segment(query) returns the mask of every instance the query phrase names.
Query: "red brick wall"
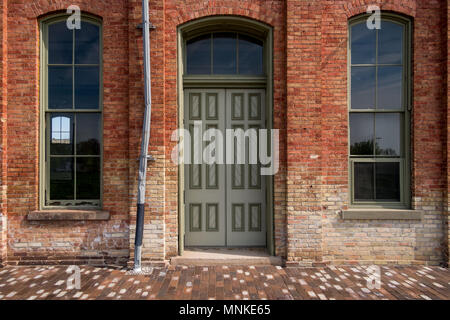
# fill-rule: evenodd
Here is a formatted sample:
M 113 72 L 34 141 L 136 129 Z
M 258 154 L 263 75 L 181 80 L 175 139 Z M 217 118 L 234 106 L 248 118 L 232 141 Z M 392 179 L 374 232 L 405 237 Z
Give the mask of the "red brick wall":
M 7 29 L 6 17 L 7 11 L 7 4 L 4 0 L 0 5 L 0 266 L 6 257 L 6 220 L 7 204 L 6 189 L 7 185 L 6 174 L 6 159 L 7 151 L 6 144 L 7 140 L 6 129 L 6 123 L 7 117 L 6 108 L 7 88 L 6 84 L 7 64 L 7 43 L 6 39 Z
M 320 194 L 321 174 L 320 155 L 321 151 L 320 138 L 321 105 L 320 82 L 321 23 L 323 4 L 319 1 L 287 1 L 287 126 L 287 255 L 288 261 L 320 261 L 322 243 Z
M 165 159 L 166 150 L 164 132 L 164 121 L 165 117 L 164 94 L 165 90 L 164 51 L 163 40 L 165 27 L 162 14 L 163 6 L 163 1 L 150 1 L 150 20 L 157 28 L 150 34 L 152 102 L 152 111 L 151 134 L 149 152 L 157 160 L 148 163 L 147 186 L 147 198 L 145 215 L 144 238 L 142 257 L 144 261 L 161 261 L 165 259 L 166 244 L 164 240 L 166 230 L 165 219 L 166 192 Z M 141 0 L 130 0 L 128 17 L 129 29 L 129 66 L 130 74 L 129 97 L 132 110 L 129 115 L 129 145 L 130 165 L 129 169 L 130 183 L 131 216 L 130 229 L 130 261 L 134 256 L 134 244 L 136 209 L 138 157 L 139 157 L 142 122 L 144 111 L 144 90 L 142 58 L 142 30 L 135 27 L 142 22 Z
M 178 168 L 170 160 L 170 153 L 176 143 L 169 140 L 173 130 L 178 127 L 177 120 L 178 115 L 177 106 L 177 41 L 176 36 L 177 26 L 197 18 L 214 15 L 234 15 L 247 17 L 270 25 L 273 29 L 274 48 L 273 52 L 274 104 L 274 128 L 280 129 L 280 172 L 275 178 L 275 206 L 274 211 L 275 243 L 277 255 L 285 256 L 285 236 L 286 232 L 285 203 L 285 155 L 284 151 L 286 147 L 285 136 L 286 99 L 285 94 L 286 86 L 285 69 L 285 1 L 278 0 L 268 1 L 235 0 L 223 1 L 200 1 L 196 0 L 180 1 L 166 0 L 164 8 L 160 13 L 165 19 L 164 24 L 164 40 L 165 59 L 164 63 L 165 69 L 165 121 L 165 163 L 166 167 L 165 172 L 166 194 L 165 198 L 166 230 L 166 257 L 168 258 L 177 254 L 178 246 L 177 242 L 178 218 Z
M 31 211 L 38 209 L 39 142 L 39 31 L 38 18 L 43 15 L 64 10 L 75 1 L 26 1 L 8 1 L 8 31 L 7 35 L 8 47 L 8 146 L 7 172 L 8 184 L 8 259 L 9 263 L 40 262 L 48 263 L 57 262 L 68 262 L 74 260 L 101 263 L 105 261 L 126 261 L 128 256 L 129 237 L 128 146 L 128 119 L 129 115 L 128 88 L 128 43 L 127 2 L 122 0 L 104 1 L 76 1 L 82 10 L 103 18 L 104 36 L 103 58 L 104 62 L 104 177 L 104 209 L 110 211 L 111 219 L 105 222 L 72 221 L 28 222 L 25 216 Z
M 178 168 L 169 160 L 174 143 L 170 138 L 173 130 L 178 128 L 177 83 L 177 27 L 188 21 L 211 15 L 239 15 L 263 22 L 273 27 L 274 128 L 280 129 L 280 171 L 274 178 L 275 254 L 288 258 L 288 262 L 306 264 L 331 262 L 336 263 L 361 262 L 438 263 L 444 260 L 444 248 L 448 248 L 448 226 L 443 211 L 448 211 L 449 148 L 448 115 L 448 70 L 444 67 L 448 57 L 447 9 L 448 0 L 427 0 L 257 0 L 197 1 L 151 0 L 149 17 L 157 29 L 151 32 L 152 120 L 150 153 L 157 160 L 149 164 L 147 179 L 147 201 L 145 221 L 143 260 L 160 261 L 169 259 L 178 253 Z M 0 199 L 0 206 L 8 221 L 7 258 L 10 263 L 28 262 L 115 261 L 123 262 L 133 258 L 138 160 L 144 106 L 142 64 L 142 30 L 135 27 L 141 23 L 141 0 L 81 1 L 33 1 L 17 0 L 0 3 L 0 80 L 1 84 L 0 105 L 2 119 L 6 119 L 6 106 L 8 122 L 0 122 L 0 138 L 4 152 L 0 154 L 1 185 L 5 193 Z M 425 211 L 424 220 L 417 222 L 393 221 L 343 221 L 338 213 L 348 205 L 347 22 L 350 17 L 365 12 L 368 4 L 378 4 L 384 9 L 412 17 L 414 26 L 413 47 L 414 96 L 412 127 L 413 166 L 413 207 Z M 104 38 L 104 209 L 111 213 L 111 220 L 104 222 L 28 222 L 25 215 L 38 208 L 39 98 L 39 40 L 38 17 L 65 9 L 71 4 L 77 4 L 85 11 L 103 18 Z
M 288 69 L 288 142 L 292 131 L 297 142 L 295 150 L 288 144 L 288 231 L 288 260 L 302 263 L 323 262 L 346 263 L 354 261 L 370 263 L 377 262 L 409 263 L 413 262 L 437 264 L 443 260 L 442 238 L 443 234 L 443 195 L 445 183 L 444 137 L 446 129 L 443 119 L 444 109 L 441 98 L 445 80 L 442 63 L 443 53 L 442 40 L 444 1 L 320 1 L 321 6 L 318 12 L 310 8 L 316 6 L 309 1 L 293 1 L 291 9 L 288 1 L 288 33 L 295 28 L 297 23 L 303 24 L 298 28 L 307 35 L 299 38 L 299 44 L 288 44 L 288 66 L 292 65 L 297 67 Z M 349 199 L 347 154 L 348 150 L 347 71 L 347 19 L 355 15 L 366 12 L 367 5 L 378 4 L 382 9 L 414 17 L 413 51 L 414 93 L 412 128 L 413 167 L 412 176 L 413 209 L 422 209 L 426 214 L 421 222 L 363 220 L 350 222 L 340 219 L 339 211 L 347 207 Z M 296 12 L 303 12 L 305 16 L 299 19 Z M 307 69 L 310 74 L 299 80 Z M 306 127 L 306 133 L 299 132 L 301 127 Z M 320 92 L 316 83 L 322 83 Z M 316 160 L 311 158 L 315 155 L 320 155 Z M 295 94 L 297 86 L 302 88 Z
M 422 208 L 427 211 L 423 225 L 416 230 L 422 235 L 416 241 L 417 248 L 414 252 L 418 260 L 430 260 L 436 262 L 443 259 L 443 251 L 442 244 L 444 235 L 438 231 L 443 230 L 443 219 L 442 214 L 443 206 L 446 201 L 444 197 L 446 189 L 445 160 L 444 161 L 445 149 L 446 124 L 444 115 L 446 109 L 443 98 L 446 78 L 445 67 L 445 39 L 443 35 L 446 23 L 445 8 L 445 1 L 430 2 L 426 1 L 420 1 L 417 6 L 416 21 L 416 31 L 414 35 L 415 46 L 414 63 L 414 103 L 413 124 L 414 128 L 413 135 L 413 201 L 418 208 Z M 424 32 L 416 32 L 420 29 L 424 29 Z
M 450 216 L 449 212 L 450 206 L 450 128 L 450 86 L 449 82 L 450 76 L 450 20 L 450 0 L 447 0 L 447 30 L 445 38 L 447 45 L 446 44 L 447 64 L 447 76 L 446 80 L 447 84 L 447 89 L 446 93 L 447 101 L 447 121 L 446 125 L 447 129 L 447 146 L 446 150 L 447 162 L 447 195 L 446 193 L 447 201 L 445 206 L 446 218 L 445 230 L 446 250 L 446 257 L 445 261 L 450 265 Z

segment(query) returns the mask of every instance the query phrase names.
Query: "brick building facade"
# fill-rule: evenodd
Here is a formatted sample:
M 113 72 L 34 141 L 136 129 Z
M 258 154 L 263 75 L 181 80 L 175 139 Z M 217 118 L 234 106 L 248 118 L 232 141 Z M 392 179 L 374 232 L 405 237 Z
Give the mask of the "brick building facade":
M 165 262 L 180 253 L 180 188 L 179 167 L 171 161 L 171 153 L 177 142 L 171 140 L 172 132 L 179 127 L 180 82 L 178 32 L 183 25 L 211 16 L 238 17 L 265 24 L 272 31 L 271 66 L 272 127 L 280 130 L 280 169 L 273 178 L 272 221 L 274 255 L 285 258 L 287 264 L 354 263 L 437 264 L 448 263 L 449 242 L 450 134 L 448 123 L 450 119 L 448 75 L 449 67 L 450 2 L 445 0 L 256 0 L 198 1 L 150 0 L 150 20 L 156 28 L 151 33 L 152 124 L 149 150 L 155 161 L 149 163 L 147 178 L 147 203 L 144 230 L 143 261 L 148 262 Z M 96 264 L 117 263 L 125 264 L 133 259 L 138 159 L 144 109 L 142 58 L 141 1 L 135 0 L 68 0 L 3 0 L 0 4 L 0 141 L 0 263 L 13 264 L 92 263 Z M 64 12 L 72 4 L 79 6 L 83 13 L 96 17 L 102 24 L 103 136 L 102 204 L 100 210 L 43 209 L 40 202 L 41 166 L 41 59 L 40 21 Z M 348 62 L 349 22 L 352 18 L 365 13 L 369 5 L 378 5 L 382 11 L 408 19 L 411 23 L 410 89 L 411 93 L 410 148 L 410 204 L 407 210 L 394 209 L 350 208 L 351 196 L 349 155 Z

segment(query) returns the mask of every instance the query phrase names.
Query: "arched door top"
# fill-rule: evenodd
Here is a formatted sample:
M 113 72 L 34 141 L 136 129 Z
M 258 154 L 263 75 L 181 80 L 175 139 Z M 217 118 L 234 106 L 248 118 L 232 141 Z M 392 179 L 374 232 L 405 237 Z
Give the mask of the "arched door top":
M 232 32 L 210 32 L 198 36 L 186 41 L 185 47 L 186 61 L 185 75 L 248 75 L 259 76 L 264 75 L 263 55 L 264 41 L 242 33 Z
M 272 43 L 272 30 L 270 26 L 252 19 L 234 16 L 210 16 L 191 21 L 179 26 L 178 31 L 180 37 L 181 69 L 184 85 L 202 84 L 207 86 L 216 85 L 218 81 L 225 85 L 233 85 L 240 84 L 252 87 L 264 87 L 271 76 L 272 68 L 271 53 Z
M 179 26 L 178 28 L 185 40 L 187 40 L 205 33 L 222 31 L 235 32 L 240 32 L 252 36 L 261 40 L 265 40 L 271 30 L 270 26 L 258 21 L 244 17 L 230 16 L 209 16 L 187 22 Z

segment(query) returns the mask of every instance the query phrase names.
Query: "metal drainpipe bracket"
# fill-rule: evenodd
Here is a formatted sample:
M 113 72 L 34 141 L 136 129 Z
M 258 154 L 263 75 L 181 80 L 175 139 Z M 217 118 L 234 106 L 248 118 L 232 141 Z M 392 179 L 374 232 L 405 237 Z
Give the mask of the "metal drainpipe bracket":
M 155 26 L 151 23 L 149 23 L 149 30 L 155 30 L 156 28 L 156 26 Z M 138 24 L 136 28 L 139 29 L 143 29 L 143 24 L 141 23 L 139 24 Z
M 146 159 L 149 161 L 156 161 L 156 159 L 151 155 L 147 155 Z M 139 158 L 136 160 L 138 161 L 141 159 Z

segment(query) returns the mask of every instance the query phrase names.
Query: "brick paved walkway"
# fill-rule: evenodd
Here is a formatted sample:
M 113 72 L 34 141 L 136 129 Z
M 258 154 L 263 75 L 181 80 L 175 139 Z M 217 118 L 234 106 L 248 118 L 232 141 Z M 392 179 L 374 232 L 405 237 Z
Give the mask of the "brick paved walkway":
M 283 268 L 271 266 L 241 267 L 232 266 L 196 267 L 171 266 L 167 268 L 155 268 L 150 275 L 132 275 L 126 270 L 80 266 L 81 289 L 67 290 L 67 280 L 69 276 L 66 272 L 67 267 L 61 266 L 23 267 L 10 267 L 0 268 L 0 299 L 159 299 L 329 299 L 450 299 L 450 273 L 448 269 L 437 267 L 381 267 L 381 289 L 367 289 L 366 268 L 360 266 L 350 267 L 304 268 Z

